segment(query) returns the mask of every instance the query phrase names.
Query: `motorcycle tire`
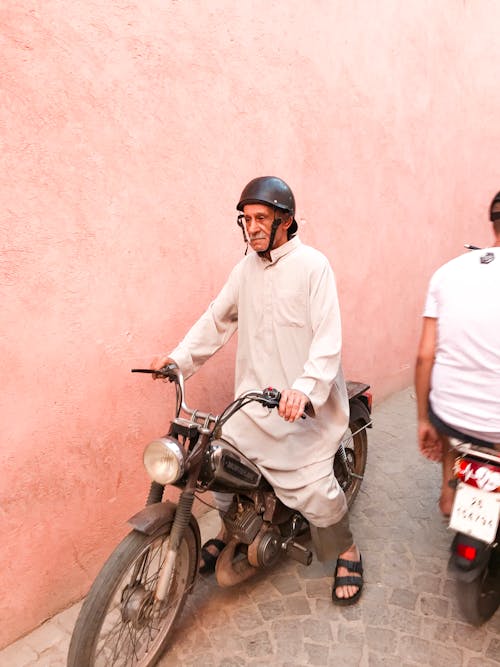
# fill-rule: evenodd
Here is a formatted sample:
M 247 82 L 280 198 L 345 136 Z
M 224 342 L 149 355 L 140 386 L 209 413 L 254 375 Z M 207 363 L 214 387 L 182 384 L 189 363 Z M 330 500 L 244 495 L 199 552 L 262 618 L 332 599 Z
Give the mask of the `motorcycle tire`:
M 340 454 L 336 453 L 334 461 L 334 473 L 337 480 L 343 489 L 346 497 L 348 507 L 350 508 L 359 492 L 362 482 L 362 478 L 364 474 L 367 460 L 367 447 L 368 443 L 366 429 L 363 429 L 364 423 L 361 419 L 349 423 L 350 430 L 353 435 L 350 440 L 344 443 L 344 448 L 346 453 L 347 461 L 350 471 L 360 477 L 352 477 L 349 479 L 346 475 L 344 466 L 340 458 Z
M 476 575 L 469 583 L 462 580 L 457 580 L 456 585 L 456 589 L 457 597 L 460 609 L 468 622 L 475 626 L 479 626 L 491 618 L 500 605 L 500 553 L 498 548 L 493 550 L 487 563 Z
M 126 536 L 109 557 L 93 584 L 85 600 L 74 628 L 68 655 L 67 667 L 151 667 L 156 664 L 167 647 L 176 620 L 180 614 L 197 572 L 197 556 L 196 539 L 192 528 L 188 526 L 180 544 L 171 585 L 164 603 L 154 605 L 154 592 L 167 549 L 172 523 L 148 536 L 134 530 Z

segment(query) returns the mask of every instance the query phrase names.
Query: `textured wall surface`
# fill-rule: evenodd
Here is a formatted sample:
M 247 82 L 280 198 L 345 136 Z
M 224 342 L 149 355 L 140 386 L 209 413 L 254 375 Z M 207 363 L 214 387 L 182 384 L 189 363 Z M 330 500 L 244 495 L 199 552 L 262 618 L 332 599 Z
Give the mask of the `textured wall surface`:
M 0 9 L 1 313 L 0 346 L 2 365 L 0 480 L 0 645 L 7 643 L 83 595 L 112 545 L 126 532 L 125 519 L 142 505 L 149 486 L 141 465 L 143 444 L 164 429 L 173 404 L 171 387 L 129 374 L 130 367 L 149 364 L 153 355 L 169 350 L 214 295 L 244 250 L 233 210 L 243 185 L 256 175 L 277 174 L 289 182 L 296 194 L 302 240 L 323 250 L 335 266 L 344 324 L 344 365 L 348 378 L 371 381 L 376 401 L 410 382 L 425 289 L 430 274 L 443 261 L 461 252 L 463 242 L 489 243 L 486 203 L 500 187 L 499 159 L 500 47 L 496 33 L 500 8 L 494 1 L 460 2 L 453 0 L 312 1 L 244 0 L 181 1 L 4 0 Z M 206 365 L 189 385 L 188 402 L 216 412 L 231 397 L 233 342 Z

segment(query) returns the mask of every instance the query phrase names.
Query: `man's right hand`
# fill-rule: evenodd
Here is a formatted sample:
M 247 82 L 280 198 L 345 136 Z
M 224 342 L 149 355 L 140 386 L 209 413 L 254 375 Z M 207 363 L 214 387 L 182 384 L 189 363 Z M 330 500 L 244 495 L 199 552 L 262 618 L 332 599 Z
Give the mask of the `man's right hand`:
M 162 357 L 155 357 L 150 364 L 150 368 L 153 370 L 158 371 L 162 368 L 170 364 L 177 364 L 174 360 L 169 357 L 164 356 Z M 153 373 L 152 378 L 156 380 L 159 376 Z
M 306 407 L 310 401 L 308 396 L 299 390 L 289 389 L 283 389 L 281 393 L 281 399 L 278 408 L 279 415 L 286 421 L 292 422 L 296 421 L 302 417 Z

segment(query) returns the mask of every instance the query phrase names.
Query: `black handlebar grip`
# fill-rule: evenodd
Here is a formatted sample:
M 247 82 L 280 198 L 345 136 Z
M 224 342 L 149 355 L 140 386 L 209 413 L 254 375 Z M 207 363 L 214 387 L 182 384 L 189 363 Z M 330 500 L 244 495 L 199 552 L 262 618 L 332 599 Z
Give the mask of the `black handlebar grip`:
M 168 379 L 171 381 L 173 381 L 172 372 L 178 368 L 176 364 L 172 363 L 157 370 L 149 369 L 141 369 L 139 368 L 131 369 L 131 373 L 144 373 L 151 374 Z

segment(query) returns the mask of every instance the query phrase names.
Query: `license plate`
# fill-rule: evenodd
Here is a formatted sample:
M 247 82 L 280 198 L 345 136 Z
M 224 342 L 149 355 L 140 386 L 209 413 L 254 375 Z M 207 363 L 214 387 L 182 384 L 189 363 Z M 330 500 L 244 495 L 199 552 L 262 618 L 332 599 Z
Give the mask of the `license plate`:
M 454 503 L 450 521 L 450 528 L 458 532 L 463 533 L 490 544 L 495 540 L 500 514 L 500 493 L 490 493 L 460 482 L 456 490 Z

